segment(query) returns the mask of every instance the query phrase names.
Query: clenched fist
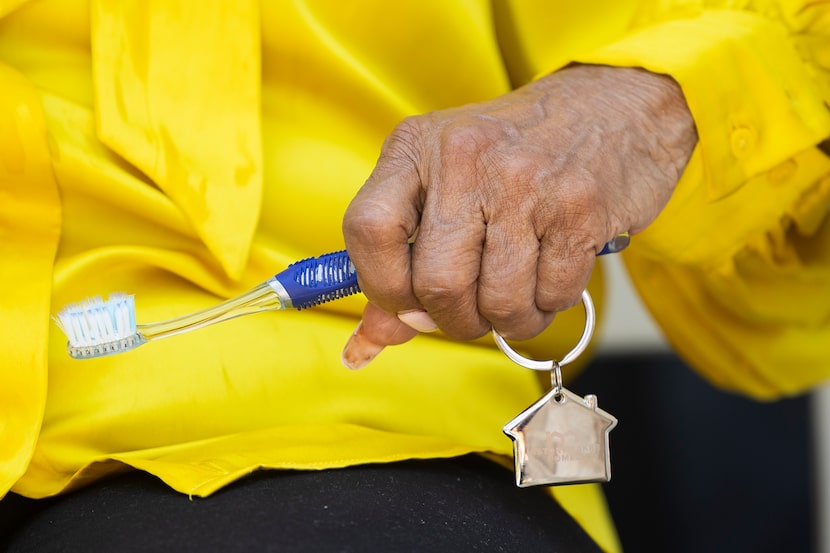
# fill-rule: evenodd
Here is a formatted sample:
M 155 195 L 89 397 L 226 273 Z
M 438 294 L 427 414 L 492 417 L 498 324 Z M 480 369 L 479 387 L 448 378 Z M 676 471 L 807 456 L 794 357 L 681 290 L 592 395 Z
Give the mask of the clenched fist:
M 369 362 L 384 346 L 404 342 L 419 332 L 438 329 L 459 340 L 476 339 L 494 328 L 506 338 L 520 340 L 534 337 L 550 324 L 556 313 L 579 302 L 600 250 L 606 242 L 619 233 L 641 231 L 655 219 L 670 198 L 697 141 L 694 123 L 678 84 L 670 78 L 640 69 L 585 65 L 568 67 L 490 101 L 415 116 L 402 121 L 386 140 L 375 168 L 348 208 L 342 221 L 346 247 L 357 269 L 360 285 L 369 301 L 362 322 L 343 351 L 343 362 L 354 369 Z

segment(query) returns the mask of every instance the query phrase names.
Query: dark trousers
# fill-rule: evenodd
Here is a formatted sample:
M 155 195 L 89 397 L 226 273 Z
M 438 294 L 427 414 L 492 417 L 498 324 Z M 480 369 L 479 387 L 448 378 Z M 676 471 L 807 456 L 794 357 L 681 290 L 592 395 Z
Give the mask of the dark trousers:
M 114 477 L 55 499 L 33 501 L 11 494 L 0 502 L 0 518 L 7 552 L 140 552 L 157 551 L 186 552 L 428 552 L 507 551 L 600 552 L 596 545 L 567 513 L 540 488 L 516 488 L 512 473 L 480 457 L 472 455 L 454 459 L 413 461 L 321 471 L 261 471 L 239 481 L 203 500 L 176 493 L 152 476 L 136 471 Z

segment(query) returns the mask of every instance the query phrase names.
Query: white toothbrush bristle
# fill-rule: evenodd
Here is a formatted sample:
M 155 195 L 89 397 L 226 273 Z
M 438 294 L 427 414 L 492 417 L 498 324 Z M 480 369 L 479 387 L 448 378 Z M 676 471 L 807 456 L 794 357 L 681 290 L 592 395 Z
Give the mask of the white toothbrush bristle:
M 69 305 L 60 311 L 54 320 L 67 337 L 69 353 L 73 358 L 89 358 L 117 353 L 137 346 L 145 341 L 136 330 L 134 296 L 121 293 L 114 293 L 106 301 L 99 297 L 90 298 L 81 302 Z

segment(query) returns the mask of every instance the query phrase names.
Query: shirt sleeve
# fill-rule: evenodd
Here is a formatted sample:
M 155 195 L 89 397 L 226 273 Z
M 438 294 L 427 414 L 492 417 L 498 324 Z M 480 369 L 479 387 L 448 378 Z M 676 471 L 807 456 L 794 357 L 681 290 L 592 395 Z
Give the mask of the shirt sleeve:
M 575 62 L 640 67 L 671 76 L 680 84 L 698 129 L 699 143 L 668 206 L 649 229 L 635 237 L 625 259 L 634 284 L 670 342 L 689 363 L 719 386 L 760 398 L 772 398 L 798 393 L 830 376 L 830 161 L 817 146 L 830 135 L 830 76 L 830 5 L 819 3 L 769 3 L 755 10 L 705 9 L 663 14 L 604 44 L 573 57 Z

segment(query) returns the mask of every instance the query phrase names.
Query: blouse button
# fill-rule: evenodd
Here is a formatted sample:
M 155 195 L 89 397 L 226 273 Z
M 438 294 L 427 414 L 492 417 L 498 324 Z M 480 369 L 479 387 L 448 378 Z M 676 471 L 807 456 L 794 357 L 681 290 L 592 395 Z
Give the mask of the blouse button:
M 744 127 L 733 130 L 731 137 L 731 146 L 734 156 L 739 159 L 743 158 L 750 154 L 756 143 L 757 137 L 756 133 L 753 129 Z

